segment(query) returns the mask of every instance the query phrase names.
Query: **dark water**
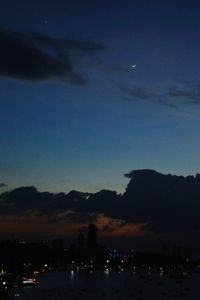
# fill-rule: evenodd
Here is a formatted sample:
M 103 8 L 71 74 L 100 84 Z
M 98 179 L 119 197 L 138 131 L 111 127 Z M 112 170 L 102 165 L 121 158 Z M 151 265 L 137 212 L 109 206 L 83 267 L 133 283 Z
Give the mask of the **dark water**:
M 75 300 L 86 299 L 90 300 L 101 299 L 114 299 L 118 300 L 127 299 L 136 299 L 141 300 L 146 299 L 150 300 L 171 299 L 200 299 L 200 274 L 191 274 L 185 279 L 181 280 L 171 279 L 165 275 L 154 274 L 150 275 L 146 274 L 141 275 L 123 272 L 119 273 L 115 272 L 110 273 L 98 272 L 91 274 L 86 274 L 74 272 L 53 272 L 40 276 L 40 286 L 25 288 L 22 290 L 16 290 L 14 291 L 16 299 L 22 300 L 54 300 Z

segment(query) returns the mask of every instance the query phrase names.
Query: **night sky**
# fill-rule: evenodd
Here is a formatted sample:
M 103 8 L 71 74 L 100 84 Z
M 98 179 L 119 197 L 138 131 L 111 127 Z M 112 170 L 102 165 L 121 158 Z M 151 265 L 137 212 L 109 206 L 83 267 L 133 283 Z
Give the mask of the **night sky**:
M 124 174 L 136 169 L 153 169 L 164 174 L 193 175 L 199 172 L 200 160 L 200 67 L 200 4 L 197 0 L 185 1 L 128 0 L 124 1 L 60 0 L 27 1 L 2 0 L 0 12 L 0 171 L 0 188 L 2 193 L 21 187 L 34 186 L 38 192 L 33 189 L 29 192 L 36 196 L 26 196 L 22 206 L 15 203 L 24 197 L 18 195 L 10 200 L 7 194 L 1 199 L 2 213 L 1 222 L 5 229 L 4 233 L 9 234 L 15 231 L 22 236 L 36 235 L 42 232 L 42 236 L 66 236 L 74 233 L 94 218 L 102 231 L 102 235 L 111 237 L 125 235 L 129 244 L 133 236 L 149 239 L 163 240 L 167 238 L 175 243 L 178 235 L 181 243 L 188 243 L 182 237 L 193 235 L 193 241 L 196 247 L 196 236 L 200 226 L 196 220 L 194 226 L 175 226 L 173 235 L 171 225 L 169 232 L 157 222 L 156 228 L 146 226 L 150 222 L 148 217 L 130 217 L 126 214 L 120 217 L 120 208 L 108 197 L 107 202 L 112 201 L 109 209 L 98 209 L 98 205 L 91 209 L 89 218 L 84 209 L 80 209 L 82 215 L 74 213 L 78 207 L 66 205 L 61 208 L 52 206 L 51 211 L 45 210 L 37 195 L 41 193 L 44 202 L 49 205 L 49 197 L 55 195 L 60 192 L 68 193 L 73 190 L 95 194 L 104 188 L 123 194 L 131 177 L 127 178 Z M 184 202 L 184 207 L 188 205 L 191 218 L 199 205 L 196 201 L 191 208 L 189 201 Z M 132 208 L 129 200 L 124 205 L 127 209 Z M 47 197 L 42 194 L 44 190 L 49 192 Z M 178 214 L 180 205 L 175 205 Z M 13 208 L 14 202 L 19 209 Z M 185 220 L 181 218 L 180 222 L 184 224 Z M 160 225 L 164 230 L 157 230 Z M 120 201 L 125 201 L 125 195 Z

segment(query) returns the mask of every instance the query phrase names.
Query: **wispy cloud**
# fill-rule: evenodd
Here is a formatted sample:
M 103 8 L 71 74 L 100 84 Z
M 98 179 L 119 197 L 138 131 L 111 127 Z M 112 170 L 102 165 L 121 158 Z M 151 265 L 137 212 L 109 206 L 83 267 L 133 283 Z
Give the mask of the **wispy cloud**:
M 190 84 L 186 81 L 178 82 L 173 85 L 165 86 L 161 86 L 149 88 L 148 86 L 140 85 L 134 85 L 130 87 L 124 86 L 121 87 L 121 91 L 123 92 L 123 96 L 127 98 L 132 101 L 146 101 L 149 103 L 157 103 L 171 107 L 176 108 L 183 106 L 191 105 L 200 104 L 200 83 L 196 82 L 197 83 Z
M 142 86 L 126 87 L 122 86 L 121 88 L 126 94 L 128 96 L 134 100 L 146 100 L 150 99 L 155 95 L 152 89 L 150 89 L 144 86 Z
M 182 99 L 190 103 L 196 104 L 200 103 L 200 88 L 199 84 L 195 84 L 197 85 L 193 87 L 189 87 L 183 88 L 176 86 L 169 87 L 167 92 L 167 96 L 171 98 L 172 99 Z

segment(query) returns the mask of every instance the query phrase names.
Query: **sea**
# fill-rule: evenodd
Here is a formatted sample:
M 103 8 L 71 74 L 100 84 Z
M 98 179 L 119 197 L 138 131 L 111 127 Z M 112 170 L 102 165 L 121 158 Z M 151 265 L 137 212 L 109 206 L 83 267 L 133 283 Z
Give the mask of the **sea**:
M 72 271 L 62 271 L 58 272 L 50 272 L 39 276 L 40 284 L 33 287 L 25 287 L 22 289 L 16 289 L 12 292 L 15 299 L 22 300 L 97 300 L 103 299 L 116 300 L 134 299 L 141 300 L 150 300 L 179 299 L 196 300 L 200 299 L 200 273 L 189 273 L 186 277 L 182 278 L 173 277 L 166 274 L 150 273 L 139 274 L 134 272 L 122 272 L 96 271 L 92 273 L 84 273 Z

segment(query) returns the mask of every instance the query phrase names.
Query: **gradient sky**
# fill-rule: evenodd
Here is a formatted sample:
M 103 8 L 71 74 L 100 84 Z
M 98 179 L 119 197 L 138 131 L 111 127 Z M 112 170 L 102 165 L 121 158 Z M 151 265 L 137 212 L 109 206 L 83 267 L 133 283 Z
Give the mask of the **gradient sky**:
M 47 190 L 52 192 L 78 190 L 92 192 L 107 188 L 123 192 L 128 181 L 122 175 L 133 169 L 150 168 L 166 173 L 181 174 L 195 174 L 199 171 L 200 159 L 200 142 L 199 138 L 200 118 L 200 67 L 200 3 L 196 1 L 147 1 L 141 0 L 131 1 L 97 1 L 87 0 L 27 1 L 1 0 L 0 27 L 2 32 L 9 31 L 30 34 L 35 33 L 59 39 L 69 38 L 91 41 L 100 46 L 101 50 L 82 56 L 80 52 L 73 57 L 73 63 L 77 72 L 82 75 L 87 83 L 79 86 L 62 78 L 35 81 L 18 79 L 13 76 L 6 76 L 1 71 L 0 84 L 0 167 L 1 173 L 0 182 L 5 183 L 7 187 L 1 187 L 2 191 L 24 185 L 34 185 L 41 191 Z M 135 63 L 137 68 L 132 67 Z

